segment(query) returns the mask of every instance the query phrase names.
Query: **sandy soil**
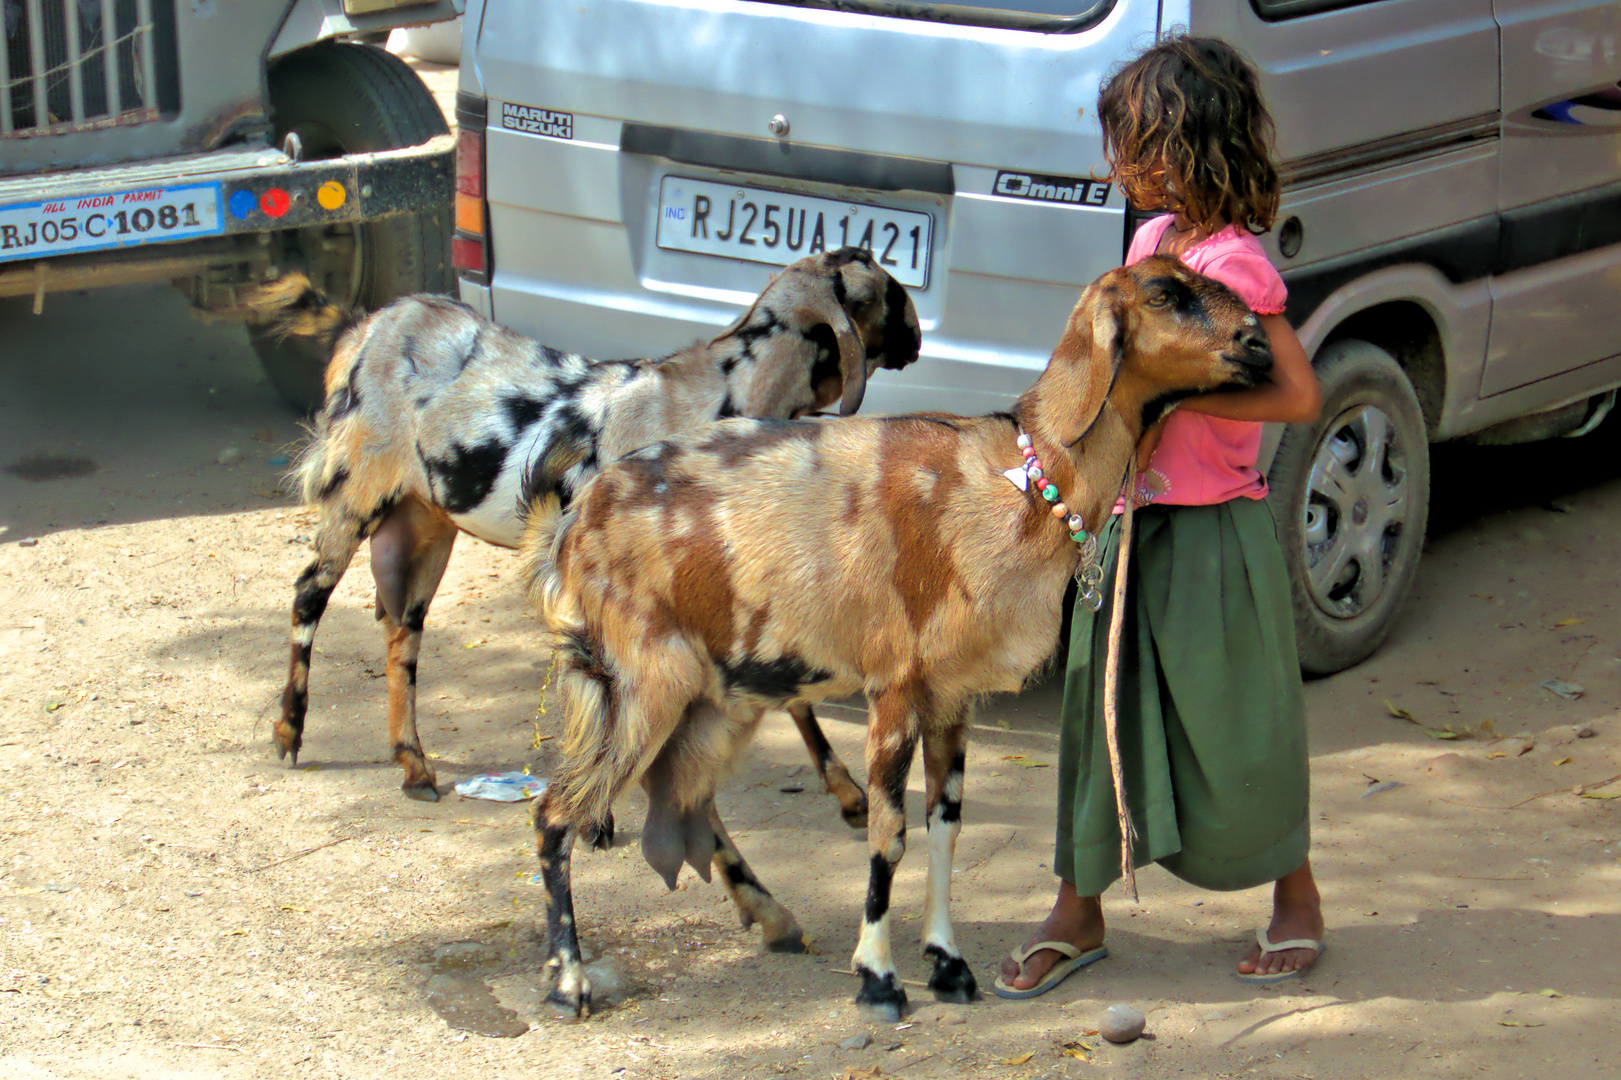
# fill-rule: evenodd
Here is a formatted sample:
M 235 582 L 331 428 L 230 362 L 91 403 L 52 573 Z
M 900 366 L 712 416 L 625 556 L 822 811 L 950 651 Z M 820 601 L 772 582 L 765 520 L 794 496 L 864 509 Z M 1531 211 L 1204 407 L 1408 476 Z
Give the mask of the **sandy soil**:
M 814 956 L 769 956 L 737 925 L 723 892 L 690 876 L 669 894 L 635 854 L 638 807 L 623 808 L 623 847 L 575 860 L 581 924 L 615 1002 L 584 1024 L 552 1020 L 541 1004 L 540 892 L 523 808 L 461 799 L 407 802 L 386 754 L 380 652 L 365 569 L 345 581 L 321 630 L 306 754 L 296 771 L 279 764 L 266 740 L 283 673 L 290 583 L 307 558 L 311 517 L 277 489 L 283 460 L 301 437 L 233 328 L 194 323 L 175 294 L 149 289 L 51 298 L 39 320 L 18 303 L 0 304 L 0 1030 L 0 1074 L 19 1077 L 386 1076 L 405 1065 L 444 1078 L 577 1074 L 634 1078 L 767 1076 L 1118 1076 L 1405 1077 L 1609 1075 L 1616 1059 L 1621 911 L 1615 784 L 1578 797 L 1572 789 L 1621 774 L 1615 715 L 1621 703 L 1621 616 L 1613 607 L 1621 513 L 1615 432 L 1579 444 L 1439 454 L 1437 525 L 1415 595 L 1390 645 L 1358 669 L 1310 684 L 1316 847 L 1331 949 L 1309 979 L 1260 992 L 1228 977 L 1266 906 L 1266 893 L 1203 894 L 1154 869 L 1142 875 L 1143 903 L 1107 896 L 1112 957 L 1035 1002 L 939 1006 L 914 987 L 915 1013 L 901 1026 L 863 1023 L 844 969 L 858 929 L 866 851 L 815 786 L 790 724 L 771 725 L 722 803 L 746 856 L 816 939 Z M 546 666 L 532 615 L 509 586 L 510 554 L 464 540 L 438 599 L 421 665 L 424 736 L 445 785 L 477 773 L 549 765 L 557 711 L 537 713 Z M 983 980 L 1049 902 L 1057 692 L 1051 685 L 987 703 L 974 732 L 954 905 L 962 944 Z M 924 861 L 915 842 L 894 896 L 903 976 L 927 975 L 911 941 L 921 920 Z M 1091 1035 L 1102 1007 L 1129 1000 L 1148 1013 L 1151 1038 L 1117 1048 Z M 846 760 L 860 760 L 861 714 L 830 706 L 826 726 Z M 1573 702 L 1538 686 L 1551 677 L 1586 687 Z M 1433 729 L 1477 733 L 1486 721 L 1498 736 L 1440 740 Z M 495 1039 L 465 1029 L 528 1032 Z
M 173 292 L 143 289 L 49 298 L 43 318 L 0 300 L 0 1075 L 19 1078 L 384 1077 L 402 1070 L 454 1080 L 509 1076 L 692 1077 L 1195 1077 L 1420 1078 L 1614 1075 L 1620 1040 L 1621 873 L 1615 803 L 1621 771 L 1621 614 L 1614 609 L 1621 519 L 1621 432 L 1605 430 L 1577 444 L 1438 452 L 1432 541 L 1412 601 L 1387 648 L 1357 669 L 1309 685 L 1317 862 L 1331 949 L 1308 979 L 1261 991 L 1228 977 L 1267 908 L 1267 893 L 1203 894 L 1154 869 L 1141 875 L 1142 903 L 1106 896 L 1112 956 L 1037 1001 L 942 1006 L 914 986 L 915 1012 L 901 1025 L 869 1025 L 855 1011 L 847 967 L 864 894 L 866 849 L 818 790 L 790 723 L 771 724 L 721 802 L 741 849 L 816 941 L 812 956 L 769 956 L 737 923 L 722 890 L 687 875 L 670 894 L 636 855 L 638 805 L 623 808 L 621 848 L 575 859 L 579 916 L 608 1005 L 585 1024 L 554 1020 L 543 1006 L 541 898 L 523 808 L 449 797 L 435 805 L 406 801 L 386 752 L 380 644 L 363 567 L 346 580 L 321 627 L 305 756 L 295 771 L 277 762 L 267 736 L 285 670 L 287 612 L 314 520 L 279 488 L 302 432 L 265 383 L 238 329 L 195 323 Z M 512 555 L 464 538 L 438 597 L 422 659 L 422 732 L 444 785 L 484 772 L 549 767 L 558 714 L 540 710 L 546 666 L 533 617 L 509 585 Z M 983 983 L 1049 904 L 1057 688 L 989 701 L 975 726 L 955 883 L 958 938 Z M 916 947 L 925 865 L 917 832 L 893 898 L 902 975 L 927 976 Z M 1149 1037 L 1117 1047 L 1094 1035 L 1099 1012 L 1122 1000 L 1147 1013 Z M 862 714 L 831 705 L 823 722 L 846 761 L 861 760 Z M 1575 701 L 1541 688 L 1551 678 L 1583 686 Z M 447 99 L 454 68 L 426 73 Z M 908 812 L 920 821 L 922 780 L 915 777 Z

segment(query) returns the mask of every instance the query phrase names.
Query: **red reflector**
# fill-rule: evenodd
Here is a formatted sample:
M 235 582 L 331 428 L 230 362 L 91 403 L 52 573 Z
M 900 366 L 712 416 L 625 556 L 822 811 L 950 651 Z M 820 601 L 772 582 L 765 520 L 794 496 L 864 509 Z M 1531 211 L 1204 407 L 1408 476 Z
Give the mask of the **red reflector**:
M 480 240 L 455 236 L 452 240 L 452 251 L 453 265 L 456 270 L 483 273 L 487 272 L 484 242 Z
M 459 129 L 457 143 L 456 188 L 458 193 L 479 198 L 484 196 L 484 142 L 482 129 Z
M 260 208 L 268 217 L 277 218 L 286 214 L 290 208 L 291 200 L 288 192 L 279 188 L 271 188 L 264 192 L 260 199 Z

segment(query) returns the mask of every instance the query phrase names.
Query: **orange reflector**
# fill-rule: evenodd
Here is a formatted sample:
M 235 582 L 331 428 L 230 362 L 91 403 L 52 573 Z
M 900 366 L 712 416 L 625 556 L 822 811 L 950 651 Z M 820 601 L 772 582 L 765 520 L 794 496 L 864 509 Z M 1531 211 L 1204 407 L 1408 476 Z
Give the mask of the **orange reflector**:
M 455 210 L 455 227 L 460 231 L 482 237 L 484 232 L 483 209 L 483 199 L 465 194 L 458 193 L 456 197 Z
M 347 201 L 347 192 L 343 185 L 335 180 L 329 180 L 321 185 L 317 190 L 316 197 L 320 206 L 330 211 L 340 208 Z

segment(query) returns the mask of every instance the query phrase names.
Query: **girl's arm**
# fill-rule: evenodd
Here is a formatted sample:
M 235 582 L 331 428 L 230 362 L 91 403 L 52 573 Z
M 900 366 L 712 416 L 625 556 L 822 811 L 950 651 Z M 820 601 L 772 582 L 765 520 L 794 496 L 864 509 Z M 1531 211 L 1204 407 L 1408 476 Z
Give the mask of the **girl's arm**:
M 1281 314 L 1259 316 L 1261 324 L 1269 338 L 1274 359 L 1270 382 L 1250 389 L 1205 395 L 1182 402 L 1178 408 L 1226 419 L 1269 422 L 1308 423 L 1317 419 L 1322 403 L 1320 387 L 1309 360 L 1294 330 Z

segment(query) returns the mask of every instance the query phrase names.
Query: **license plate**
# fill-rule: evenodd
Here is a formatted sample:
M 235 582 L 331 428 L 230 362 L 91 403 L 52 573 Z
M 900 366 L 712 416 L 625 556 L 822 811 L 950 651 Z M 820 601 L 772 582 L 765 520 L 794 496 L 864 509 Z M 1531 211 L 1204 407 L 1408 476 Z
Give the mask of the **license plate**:
M 221 187 L 217 182 L 187 185 L 140 189 L 0 206 L 0 262 L 222 234 Z
M 658 247 L 785 266 L 807 255 L 851 245 L 868 249 L 891 275 L 904 285 L 918 289 L 927 286 L 932 238 L 932 215 L 925 213 L 665 175 L 661 183 L 657 238 Z

